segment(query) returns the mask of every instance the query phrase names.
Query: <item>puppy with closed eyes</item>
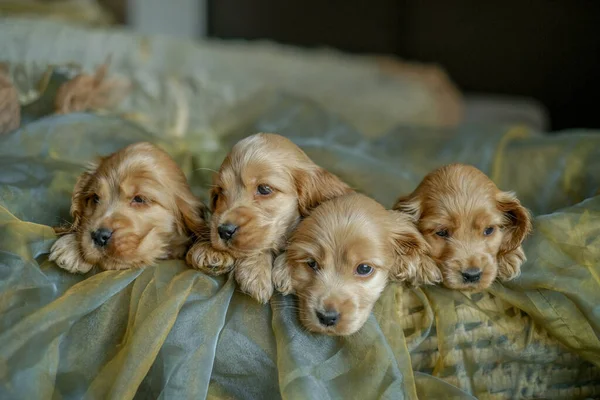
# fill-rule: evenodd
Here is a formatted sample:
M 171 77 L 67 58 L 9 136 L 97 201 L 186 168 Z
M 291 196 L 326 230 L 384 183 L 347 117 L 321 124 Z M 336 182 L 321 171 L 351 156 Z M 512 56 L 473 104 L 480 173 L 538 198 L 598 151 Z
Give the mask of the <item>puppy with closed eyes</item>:
M 283 294 L 295 293 L 299 300 L 299 316 L 302 324 L 312 332 L 343 336 L 353 334 L 362 327 L 389 279 L 404 281 L 414 285 L 435 283 L 441 280 L 440 272 L 428 255 L 429 246 L 416 228 L 410 217 L 402 213 L 386 209 L 374 200 L 360 194 L 349 194 L 323 203 L 301 222 L 291 236 L 286 251 L 277 257 L 273 271 L 273 281 L 276 288 Z
M 420 231 L 431 247 L 432 256 L 441 270 L 444 284 L 451 289 L 474 290 L 481 290 L 490 286 L 496 278 L 503 280 L 509 280 L 519 275 L 521 266 L 526 259 L 521 243 L 532 230 L 530 215 L 513 193 L 499 190 L 493 182 L 483 173 L 473 166 L 458 164 L 452 164 L 440 168 L 427 175 L 413 193 L 398 200 L 393 208 L 407 213 L 414 218 Z
M 214 275 L 226 273 L 234 269 L 235 277 L 242 290 L 261 303 L 267 303 L 273 292 L 271 274 L 273 259 L 283 248 L 289 234 L 299 221 L 321 202 L 352 191 L 347 185 L 334 175 L 313 163 L 301 149 L 285 137 L 275 134 L 259 133 L 239 141 L 224 160 L 214 180 L 214 184 L 210 194 L 212 215 L 210 241 L 200 240 L 190 250 L 187 256 L 188 265 Z
M 56 262 L 58 266 L 70 272 L 86 273 L 95 265 L 106 270 L 117 270 L 150 265 L 160 259 L 183 258 L 194 234 L 208 235 L 208 228 L 204 218 L 204 207 L 191 192 L 184 174 L 166 152 L 149 143 L 136 143 L 102 159 L 79 177 L 72 196 L 71 212 L 74 222 L 69 228 L 54 228 L 61 236 L 52 246 L 49 259 Z

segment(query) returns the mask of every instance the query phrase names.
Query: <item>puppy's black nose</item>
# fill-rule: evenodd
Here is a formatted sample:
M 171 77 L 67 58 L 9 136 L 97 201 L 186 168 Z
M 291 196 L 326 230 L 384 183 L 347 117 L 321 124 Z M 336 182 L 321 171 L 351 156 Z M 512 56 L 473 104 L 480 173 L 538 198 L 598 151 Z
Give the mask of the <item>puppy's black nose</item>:
M 221 239 L 225 240 L 229 240 L 233 237 L 236 232 L 238 228 L 236 225 L 229 223 L 225 223 L 218 226 L 218 233 Z
M 96 246 L 101 247 L 105 247 L 108 243 L 109 242 L 113 232 L 108 229 L 104 228 L 101 228 L 97 230 L 92 232 L 91 235 L 92 239 Z
M 326 311 L 322 313 L 316 310 L 316 314 L 321 324 L 328 327 L 336 325 L 340 318 L 340 313 L 334 310 L 326 310 Z
M 470 283 L 474 283 L 479 281 L 481 277 L 482 272 L 479 268 L 475 267 L 471 267 L 466 270 L 462 272 L 462 275 L 464 282 Z

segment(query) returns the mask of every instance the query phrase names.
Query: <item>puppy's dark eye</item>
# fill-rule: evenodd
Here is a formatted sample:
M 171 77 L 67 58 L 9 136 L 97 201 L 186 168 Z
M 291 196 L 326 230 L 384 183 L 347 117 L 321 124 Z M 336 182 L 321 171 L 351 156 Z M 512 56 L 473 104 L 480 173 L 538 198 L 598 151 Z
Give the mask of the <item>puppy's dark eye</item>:
M 266 185 L 259 185 L 257 188 L 257 193 L 264 196 L 271 194 L 273 191 L 273 190 L 270 186 Z
M 368 276 L 372 274 L 374 270 L 374 268 L 366 264 L 359 264 L 356 269 L 355 272 L 356 275 L 363 276 L 363 277 Z
M 315 260 L 309 259 L 306 263 L 309 267 L 315 271 L 319 270 L 318 269 L 318 265 Z
M 140 196 L 136 196 L 131 200 L 132 204 L 144 204 L 145 202 L 144 198 L 143 198 Z
M 447 238 L 449 235 L 448 231 L 445 229 L 443 229 L 436 232 L 434 233 L 438 236 L 443 238 Z
M 97 204 L 100 203 L 100 197 L 98 195 L 94 194 L 91 199 L 92 199 L 93 203 Z
M 491 235 L 494 231 L 494 227 L 488 227 L 483 231 L 485 232 L 483 232 L 485 236 L 487 236 Z

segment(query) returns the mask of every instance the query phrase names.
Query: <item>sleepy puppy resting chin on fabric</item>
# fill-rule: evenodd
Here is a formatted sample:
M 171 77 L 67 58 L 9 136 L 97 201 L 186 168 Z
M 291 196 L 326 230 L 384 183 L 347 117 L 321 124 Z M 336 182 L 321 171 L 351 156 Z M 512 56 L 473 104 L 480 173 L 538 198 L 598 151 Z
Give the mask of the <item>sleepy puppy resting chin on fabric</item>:
M 160 259 L 183 258 L 194 235 L 208 235 L 208 228 L 204 219 L 204 207 L 191 192 L 184 174 L 166 152 L 149 143 L 136 143 L 102 159 L 79 177 L 72 196 L 71 212 L 74 222 L 69 228 L 54 228 L 61 236 L 52 247 L 49 259 L 65 270 L 72 272 L 86 273 L 95 265 L 107 270 L 117 270 L 150 265 Z
M 474 290 L 481 290 L 490 286 L 496 278 L 509 281 L 519 275 L 521 266 L 526 259 L 521 243 L 532 230 L 529 212 L 521 204 L 513 193 L 500 191 L 486 175 L 473 166 L 457 164 L 450 164 L 428 174 L 413 193 L 398 200 L 393 208 L 407 213 L 414 218 L 419 229 L 431 247 L 433 258 L 441 270 L 444 284 L 451 289 Z
M 441 280 L 440 272 L 427 254 L 429 247 L 408 216 L 402 213 L 386 209 L 374 200 L 359 194 L 349 194 L 323 203 L 301 222 L 292 234 L 286 251 L 277 257 L 273 271 L 273 281 L 276 288 L 283 294 L 295 293 L 298 297 L 300 322 L 310 331 L 332 335 L 351 335 L 362 327 L 389 279 L 404 281 L 414 285 L 435 283 Z
M 268 302 L 273 292 L 271 273 L 274 256 L 282 250 L 289 234 L 301 218 L 309 214 L 312 208 L 325 200 L 353 191 L 334 175 L 314 164 L 306 154 L 291 141 L 281 135 L 260 133 L 243 139 L 234 146 L 221 165 L 210 194 L 212 215 L 210 240 L 198 240 L 187 255 L 188 264 L 209 274 L 216 275 L 235 270 L 235 277 L 242 291 L 262 303 Z

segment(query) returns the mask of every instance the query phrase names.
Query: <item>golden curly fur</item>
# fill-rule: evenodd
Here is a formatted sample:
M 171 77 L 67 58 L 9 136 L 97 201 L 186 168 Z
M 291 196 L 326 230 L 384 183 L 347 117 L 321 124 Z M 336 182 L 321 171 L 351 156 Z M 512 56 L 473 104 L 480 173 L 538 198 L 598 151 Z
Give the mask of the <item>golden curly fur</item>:
M 441 280 L 440 272 L 428 255 L 429 247 L 407 214 L 386 209 L 374 200 L 360 194 L 348 194 L 323 203 L 301 222 L 292 234 L 286 251 L 277 257 L 273 272 L 273 283 L 282 294 L 296 293 L 299 299 L 299 313 L 302 324 L 310 331 L 332 335 L 350 335 L 362 327 L 389 279 L 405 281 L 413 284 L 434 283 Z
M 432 248 L 432 256 L 441 270 L 446 286 L 453 289 L 480 290 L 488 288 L 497 277 L 501 280 L 509 280 L 520 274 L 520 267 L 526 259 L 521 244 L 532 228 L 530 215 L 513 193 L 501 191 L 486 175 L 473 166 L 458 164 L 451 164 L 438 169 L 427 175 L 413 193 L 398 200 L 393 209 L 409 213 L 416 220 L 419 229 Z
M 68 229 L 56 228 L 57 233 L 62 235 L 51 248 L 50 260 L 55 261 L 58 266 L 71 272 L 86 273 L 95 265 L 108 270 L 116 270 L 149 265 L 160 259 L 183 258 L 194 234 L 208 235 L 208 228 L 204 218 L 204 207 L 193 195 L 182 171 L 166 152 L 149 143 L 136 143 L 102 159 L 79 177 L 72 196 L 71 212 L 74 222 Z
M 212 215 L 210 242 L 201 239 L 188 251 L 187 260 L 192 267 L 216 275 L 235 270 L 235 276 L 240 288 L 261 303 L 267 303 L 273 292 L 271 273 L 273 257 L 282 250 L 289 234 L 303 216 L 320 203 L 328 199 L 351 192 L 350 188 L 334 175 L 314 164 L 306 154 L 290 140 L 275 134 L 260 133 L 248 137 L 238 142 L 224 160 L 214 180 L 214 184 L 210 194 Z

